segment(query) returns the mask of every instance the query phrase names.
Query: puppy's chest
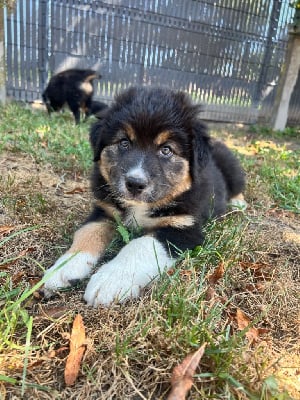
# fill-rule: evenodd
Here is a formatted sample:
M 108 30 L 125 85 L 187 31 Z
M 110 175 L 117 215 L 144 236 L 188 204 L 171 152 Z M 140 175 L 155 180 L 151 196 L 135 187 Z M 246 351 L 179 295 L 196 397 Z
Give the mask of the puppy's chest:
M 138 228 L 142 228 L 146 229 L 155 228 L 158 222 L 156 217 L 154 217 L 151 211 L 147 206 L 133 206 L 127 209 L 123 219 L 124 224 L 129 227 Z
M 142 228 L 149 231 L 152 231 L 156 229 L 167 227 L 179 228 L 180 229 L 188 227 L 193 226 L 195 222 L 195 217 L 192 215 L 183 213 L 181 214 L 173 213 L 171 209 L 167 210 L 152 210 L 144 206 L 134 206 L 136 207 L 131 207 L 127 210 L 123 219 L 124 224 L 133 228 Z

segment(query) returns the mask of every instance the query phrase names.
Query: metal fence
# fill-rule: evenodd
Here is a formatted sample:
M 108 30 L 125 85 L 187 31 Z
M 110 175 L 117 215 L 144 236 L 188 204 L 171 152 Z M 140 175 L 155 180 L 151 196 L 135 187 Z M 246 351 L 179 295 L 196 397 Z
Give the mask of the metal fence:
M 289 5 L 289 0 L 224 0 L 220 3 L 213 0 L 121 0 L 100 1 L 80 0 L 39 0 L 19 0 L 13 13 L 5 13 L 7 80 L 7 94 L 17 100 L 32 101 L 38 99 L 52 74 L 71 67 L 94 68 L 100 71 L 103 77 L 95 86 L 95 98 L 110 102 L 115 93 L 131 85 L 162 85 L 188 92 L 194 100 L 205 105 L 203 117 L 212 120 L 254 123 L 261 114 L 267 119 L 271 111 L 279 76 L 286 50 L 288 25 L 293 20 L 293 10 Z M 290 121 L 300 124 L 300 82 L 297 83 L 292 100 Z

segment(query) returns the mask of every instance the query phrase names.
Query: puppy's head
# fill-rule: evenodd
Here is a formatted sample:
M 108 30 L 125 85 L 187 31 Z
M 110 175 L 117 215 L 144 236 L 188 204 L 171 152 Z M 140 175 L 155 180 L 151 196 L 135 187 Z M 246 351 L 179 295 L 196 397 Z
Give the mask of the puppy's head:
M 118 200 L 128 204 L 146 203 L 151 207 L 159 207 L 170 203 L 183 193 L 191 189 L 196 169 L 205 164 L 208 151 L 208 139 L 203 126 L 197 118 L 199 107 L 191 104 L 190 100 L 184 93 L 158 88 L 132 88 L 117 97 L 113 105 L 106 110 L 101 120 L 94 125 L 91 132 L 91 142 L 94 152 L 94 161 L 98 163 L 100 173 L 110 188 L 111 192 Z

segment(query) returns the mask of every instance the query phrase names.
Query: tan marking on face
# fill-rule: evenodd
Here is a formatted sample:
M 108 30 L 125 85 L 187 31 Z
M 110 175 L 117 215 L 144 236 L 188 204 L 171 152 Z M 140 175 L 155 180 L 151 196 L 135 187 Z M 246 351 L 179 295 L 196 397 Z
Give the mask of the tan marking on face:
M 91 83 L 87 81 L 80 83 L 80 89 L 86 93 L 88 95 L 90 95 L 93 91 L 93 87 Z
M 185 160 L 181 159 L 183 164 L 183 168 L 180 174 L 178 175 L 174 175 L 174 177 L 170 176 L 170 181 L 174 182 L 172 188 L 168 194 L 162 198 L 153 203 L 150 204 L 155 207 L 160 207 L 166 205 L 171 204 L 174 199 L 191 188 L 192 184 L 192 180 L 189 169 L 189 164 L 187 160 Z M 172 170 L 171 173 L 172 175 Z
M 130 141 L 134 141 L 136 139 L 136 135 L 135 131 L 131 125 L 129 124 L 125 124 L 124 127 L 125 132 L 130 140 Z
M 154 143 L 155 145 L 159 146 L 165 143 L 170 139 L 171 133 L 170 131 L 163 131 L 155 138 Z
M 109 221 L 104 221 L 102 222 L 92 222 L 85 225 L 75 232 L 72 246 L 70 248 L 66 253 L 73 253 L 82 252 L 89 253 L 95 257 L 99 257 L 105 250 L 108 245 L 111 241 L 114 235 L 115 230 L 113 224 Z
M 96 203 L 97 206 L 101 208 L 105 211 L 107 215 L 113 219 L 117 216 L 120 217 L 120 213 L 118 209 L 109 203 L 99 200 L 97 200 Z
M 110 170 L 112 166 L 112 161 L 111 161 L 113 152 L 115 154 L 117 150 L 117 146 L 118 145 L 115 144 L 105 147 L 101 154 L 100 159 L 98 162 L 100 172 L 108 184 L 109 182 L 110 184 Z

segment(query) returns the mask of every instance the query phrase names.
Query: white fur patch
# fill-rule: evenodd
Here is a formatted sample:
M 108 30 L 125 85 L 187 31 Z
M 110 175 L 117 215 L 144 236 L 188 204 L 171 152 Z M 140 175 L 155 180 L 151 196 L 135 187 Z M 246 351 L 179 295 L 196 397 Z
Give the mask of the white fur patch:
M 128 171 L 126 174 L 126 176 L 131 177 L 140 178 L 142 179 L 146 179 L 146 175 L 145 171 L 142 166 L 143 164 L 143 160 L 140 160 L 138 164 L 134 167 L 128 170 Z
M 80 89 L 84 91 L 87 95 L 91 94 L 93 91 L 93 87 L 91 83 L 89 82 L 82 82 L 80 85 Z
M 44 294 L 47 298 L 51 295 L 52 291 L 62 288 L 67 287 L 71 285 L 70 281 L 75 280 L 80 280 L 89 276 L 91 270 L 97 261 L 97 257 L 92 256 L 90 253 L 82 252 L 76 254 L 66 253 L 59 258 L 52 267 L 45 271 L 45 277 L 46 281 L 44 287 Z
M 123 301 L 130 297 L 134 298 L 138 296 L 141 290 L 162 272 L 170 268 L 174 261 L 167 252 L 159 241 L 150 236 L 145 236 L 133 240 L 129 243 L 120 251 L 116 257 L 106 264 L 103 265 L 91 278 L 87 286 L 84 297 L 88 304 L 95 307 L 101 304 L 107 306 L 115 300 Z
M 242 210 L 240 211 L 246 210 L 246 209 L 248 205 L 244 198 L 243 194 L 242 193 L 230 199 L 229 204 L 230 205 L 232 209 L 237 210 Z

